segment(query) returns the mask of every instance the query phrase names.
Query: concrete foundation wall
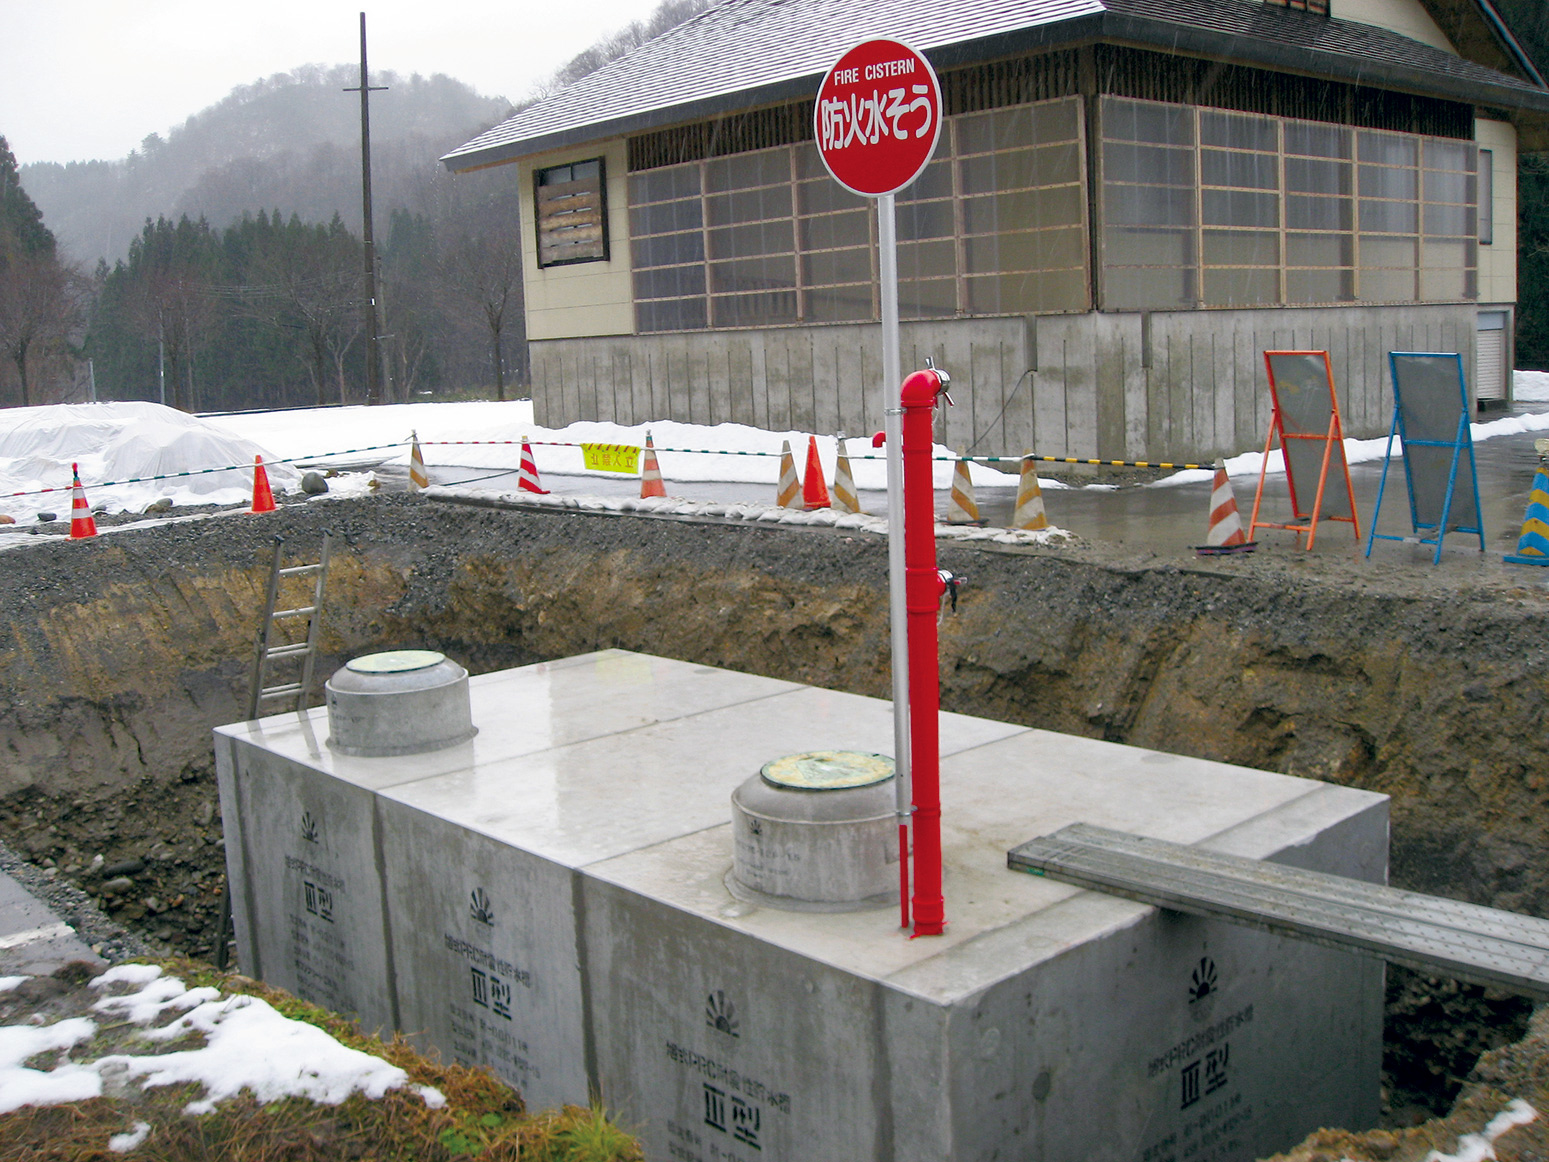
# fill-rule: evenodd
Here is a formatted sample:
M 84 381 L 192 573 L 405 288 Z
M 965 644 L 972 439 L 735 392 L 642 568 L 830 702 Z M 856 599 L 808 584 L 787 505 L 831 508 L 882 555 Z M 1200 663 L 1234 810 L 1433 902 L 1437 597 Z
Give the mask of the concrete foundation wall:
M 938 422 L 938 441 L 980 455 L 1037 454 L 1149 461 L 1200 460 L 1262 447 L 1270 415 L 1262 352 L 1267 349 L 1328 349 L 1348 436 L 1385 435 L 1392 409 L 1386 358 L 1391 350 L 1458 351 L 1473 380 L 1476 307 L 1463 305 L 1089 314 L 920 322 L 902 327 L 902 363 L 906 370 L 922 366 L 927 355 L 952 374 L 955 405 Z M 882 429 L 880 328 L 874 324 L 536 341 L 531 346 L 536 421 L 554 428 L 578 420 L 608 420 L 629 424 L 668 419 L 701 424 L 740 423 L 768 429 L 865 434 Z

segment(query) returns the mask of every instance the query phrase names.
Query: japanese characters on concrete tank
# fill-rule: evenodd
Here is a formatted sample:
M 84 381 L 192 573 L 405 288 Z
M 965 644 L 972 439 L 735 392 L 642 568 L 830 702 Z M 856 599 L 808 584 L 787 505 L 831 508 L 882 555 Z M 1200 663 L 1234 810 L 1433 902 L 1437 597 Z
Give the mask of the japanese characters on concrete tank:
M 826 74 L 815 103 L 815 134 L 820 154 L 834 179 L 854 193 L 876 197 L 895 193 L 910 184 L 922 172 L 935 151 L 941 128 L 941 99 L 939 82 L 931 65 L 920 53 L 894 40 L 880 39 L 864 42 L 844 54 Z

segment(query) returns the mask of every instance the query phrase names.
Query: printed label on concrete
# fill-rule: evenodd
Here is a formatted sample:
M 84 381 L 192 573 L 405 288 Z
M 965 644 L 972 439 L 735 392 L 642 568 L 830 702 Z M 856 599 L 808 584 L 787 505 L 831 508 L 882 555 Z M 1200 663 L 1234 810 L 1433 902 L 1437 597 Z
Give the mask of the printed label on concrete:
M 241 820 L 243 925 L 258 955 L 243 967 L 311 1002 L 358 1018 L 366 1029 L 394 1028 L 393 990 L 377 865 L 373 794 L 334 779 L 322 779 L 254 746 L 238 742 L 234 748 L 234 782 Z
M 571 894 L 573 871 L 404 804 L 385 799 L 381 803 L 388 905 L 393 934 L 402 1026 L 460 1063 L 486 1066 L 521 1091 L 536 1109 L 573 1100 L 587 1091 L 581 992 Z

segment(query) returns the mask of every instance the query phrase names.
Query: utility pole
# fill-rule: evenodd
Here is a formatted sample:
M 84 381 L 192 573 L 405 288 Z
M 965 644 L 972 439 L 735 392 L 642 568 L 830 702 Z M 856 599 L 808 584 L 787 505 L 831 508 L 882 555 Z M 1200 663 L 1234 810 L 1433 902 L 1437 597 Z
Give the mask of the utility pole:
M 366 362 L 366 401 L 368 405 L 381 402 L 381 374 L 378 344 L 379 336 L 371 179 L 369 92 L 384 91 L 386 86 L 368 86 L 366 13 L 360 12 L 360 82 L 358 88 L 347 88 L 345 92 L 360 92 L 363 219 Z

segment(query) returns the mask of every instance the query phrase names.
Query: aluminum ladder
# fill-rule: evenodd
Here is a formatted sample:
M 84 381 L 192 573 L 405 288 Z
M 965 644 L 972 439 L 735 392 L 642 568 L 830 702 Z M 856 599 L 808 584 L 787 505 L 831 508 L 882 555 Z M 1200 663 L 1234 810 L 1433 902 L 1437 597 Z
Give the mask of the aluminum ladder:
M 304 711 L 312 682 L 330 553 L 331 534 L 325 530 L 322 536 L 320 559 L 317 563 L 287 567 L 283 565 L 283 537 L 276 536 L 264 610 L 257 633 L 249 690 L 246 721 L 256 720 L 261 702 L 295 696 L 297 712 Z M 223 880 L 221 911 L 218 921 L 213 960 L 218 970 L 225 971 L 230 961 L 232 916 L 229 880 Z M 285 577 L 315 577 L 311 604 L 286 609 L 276 609 L 280 595 L 281 582 Z M 262 685 L 271 662 L 294 658 L 302 658 L 300 680 L 268 687 Z M 277 646 L 270 645 L 277 620 L 307 617 L 306 635 L 303 641 Z
M 1163 908 L 1242 925 L 1382 959 L 1427 973 L 1549 999 L 1549 920 L 1391 888 L 1381 885 L 1114 831 L 1086 824 L 1075 824 L 1010 850 L 1008 867 Z
M 295 697 L 297 711 L 305 710 L 312 683 L 330 554 L 331 534 L 325 530 L 322 535 L 320 559 L 317 563 L 283 567 L 284 538 L 276 536 L 265 605 L 257 636 L 250 682 L 246 721 L 258 718 L 260 705 L 265 701 Z M 281 583 L 285 577 L 315 577 L 311 604 L 276 610 L 280 595 Z M 300 680 L 265 687 L 263 683 L 272 662 L 301 658 Z M 281 619 L 307 618 L 304 640 L 277 646 L 271 645 L 276 623 Z

